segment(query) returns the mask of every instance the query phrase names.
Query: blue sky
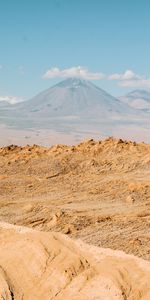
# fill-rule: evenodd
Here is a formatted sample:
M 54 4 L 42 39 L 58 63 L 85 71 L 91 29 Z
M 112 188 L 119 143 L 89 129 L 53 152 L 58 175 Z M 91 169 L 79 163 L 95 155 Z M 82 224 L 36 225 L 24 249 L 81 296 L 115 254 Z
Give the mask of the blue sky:
M 103 76 L 93 76 L 95 83 L 109 92 L 114 95 L 121 95 L 137 88 L 150 89 L 150 64 L 149 60 L 150 52 L 150 0 L 36 0 L 0 0 L 0 97 L 9 95 L 22 97 L 27 99 L 57 82 L 65 78 L 66 74 L 71 74 L 71 71 L 63 71 L 73 69 L 75 75 L 77 70 L 81 69 L 81 75 L 86 78 L 91 78 L 92 74 L 103 74 Z

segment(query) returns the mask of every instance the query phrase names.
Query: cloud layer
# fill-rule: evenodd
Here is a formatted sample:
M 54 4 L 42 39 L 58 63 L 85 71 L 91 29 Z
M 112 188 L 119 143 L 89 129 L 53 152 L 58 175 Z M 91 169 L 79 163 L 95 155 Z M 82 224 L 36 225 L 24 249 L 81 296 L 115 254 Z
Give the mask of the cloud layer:
M 100 80 L 105 78 L 105 75 L 102 73 L 93 73 L 91 72 L 87 69 L 83 67 L 79 66 L 75 67 L 72 67 L 67 69 L 61 70 L 58 68 L 57 67 L 47 70 L 43 76 L 44 79 L 57 78 L 63 78 L 76 77 L 88 80 Z
M 126 87 L 130 87 L 135 88 L 133 87 L 140 88 L 149 88 L 150 86 L 150 78 L 146 78 L 143 76 L 139 75 L 135 73 L 131 70 L 128 70 L 123 73 L 116 73 L 109 76 L 108 75 L 108 80 L 118 81 L 119 86 Z
M 24 101 L 23 99 L 18 97 L 12 96 L 0 96 L 0 102 L 4 101 L 8 103 L 13 105 L 14 104 Z
M 116 81 L 119 86 L 124 87 L 130 87 L 135 88 L 133 87 L 140 88 L 150 88 L 150 78 L 146 78 L 143 76 L 137 74 L 131 70 L 127 70 L 123 73 L 116 73 L 109 75 L 105 74 L 101 72 L 95 73 L 91 72 L 86 68 L 79 66 L 75 67 L 73 67 L 66 69 L 61 70 L 57 67 L 47 70 L 43 76 L 43 79 L 60 78 L 78 77 L 83 79 L 90 80 L 101 80 Z
M 118 80 L 122 81 L 133 80 L 139 80 L 140 78 L 140 76 L 136 74 L 131 70 L 129 70 L 125 71 L 126 72 L 120 74 L 116 73 L 109 76 L 108 77 L 109 80 Z

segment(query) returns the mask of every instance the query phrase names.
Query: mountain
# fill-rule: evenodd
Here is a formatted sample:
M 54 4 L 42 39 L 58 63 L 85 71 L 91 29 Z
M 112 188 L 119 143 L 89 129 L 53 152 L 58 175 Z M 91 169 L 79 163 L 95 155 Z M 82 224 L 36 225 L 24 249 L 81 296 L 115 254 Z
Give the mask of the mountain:
M 149 111 L 150 113 L 150 92 L 143 90 L 136 90 L 134 91 L 133 91 L 124 96 L 119 97 L 119 98 L 122 102 L 123 103 L 128 104 L 130 107 L 135 108 L 140 110 Z
M 76 78 L 69 78 L 42 92 L 30 100 L 11 105 L 11 108 L 5 110 L 0 108 L 0 124 L 5 125 L 5 131 L 0 128 L 1 132 L 4 131 L 3 135 L 6 143 L 18 143 L 18 135 L 21 144 L 27 144 L 27 138 L 29 143 L 36 143 L 48 145 L 54 143 L 74 143 L 91 137 L 96 139 L 105 138 L 109 136 L 119 137 L 127 139 L 134 139 L 137 141 L 149 141 L 149 132 L 150 128 L 149 113 L 144 110 L 140 110 L 134 107 L 130 107 L 127 103 L 112 96 L 89 81 Z M 12 131 L 7 130 L 6 127 Z
M 75 78 L 69 78 L 46 90 L 42 92 L 30 100 L 22 103 L 17 106 L 23 112 L 33 117 L 37 116 L 42 117 L 51 117 L 58 116 L 56 117 L 73 116 L 82 116 L 88 117 L 90 116 L 95 118 L 99 117 L 103 118 L 107 116 L 112 117 L 122 114 L 131 112 L 131 109 L 126 105 L 122 103 L 117 99 L 98 87 L 92 83 L 88 81 Z

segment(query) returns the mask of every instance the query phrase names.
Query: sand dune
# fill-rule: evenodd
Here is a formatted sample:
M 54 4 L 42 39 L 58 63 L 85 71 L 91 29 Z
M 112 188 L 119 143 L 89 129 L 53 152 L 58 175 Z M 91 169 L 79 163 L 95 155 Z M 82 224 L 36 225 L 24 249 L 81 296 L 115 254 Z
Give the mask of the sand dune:
M 25 299 L 36 300 L 40 299 L 47 300 L 54 299 L 61 300 L 65 299 L 72 300 L 126 300 L 150 300 L 150 264 L 142 259 L 127 255 L 122 252 L 105 249 L 87 245 L 79 240 L 74 241 L 64 235 L 57 233 L 45 233 L 19 226 L 15 226 L 0 222 L 0 229 L 0 299 L 13 299 L 18 300 Z

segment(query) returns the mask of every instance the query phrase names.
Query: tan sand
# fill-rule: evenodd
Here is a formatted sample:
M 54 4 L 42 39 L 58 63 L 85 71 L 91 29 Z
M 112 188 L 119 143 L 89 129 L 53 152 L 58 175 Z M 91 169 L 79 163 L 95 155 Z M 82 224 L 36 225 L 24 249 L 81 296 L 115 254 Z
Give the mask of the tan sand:
M 138 144 L 133 142 L 128 141 L 116 140 L 111 138 L 104 141 L 97 141 L 89 140 L 74 146 L 57 145 L 50 148 L 35 146 L 18 147 L 13 146 L 0 149 L 0 221 L 26 226 L 44 231 L 57 231 L 67 234 L 71 237 L 75 238 L 79 238 L 88 243 L 105 248 L 109 247 L 115 250 L 122 250 L 127 253 L 137 255 L 145 259 L 150 260 L 150 154 L 150 146 L 143 143 Z
M 132 256 L 127 255 L 122 252 L 99 248 L 85 244 L 78 240 L 74 241 L 67 237 L 59 233 L 46 233 L 37 231 L 23 227 L 15 226 L 0 222 L 0 299 L 31 300 L 53 300 L 51 299 L 64 300 L 150 300 L 150 263 Z

